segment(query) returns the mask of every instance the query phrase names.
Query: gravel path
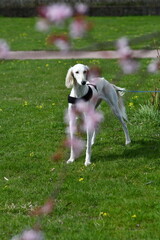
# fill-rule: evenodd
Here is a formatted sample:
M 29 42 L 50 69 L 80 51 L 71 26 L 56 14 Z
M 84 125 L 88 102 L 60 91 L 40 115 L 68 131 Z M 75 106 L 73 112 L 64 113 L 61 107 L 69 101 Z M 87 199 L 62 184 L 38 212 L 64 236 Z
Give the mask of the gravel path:
M 10 59 L 22 59 L 20 60 L 27 59 L 86 59 L 86 58 L 90 59 L 94 58 L 103 59 L 117 59 L 118 57 L 118 55 L 116 51 L 72 51 L 68 52 L 50 51 L 10 51 L 8 56 L 7 57 L 8 61 Z M 134 50 L 133 53 L 133 57 L 138 58 L 156 58 L 157 56 L 157 50 Z

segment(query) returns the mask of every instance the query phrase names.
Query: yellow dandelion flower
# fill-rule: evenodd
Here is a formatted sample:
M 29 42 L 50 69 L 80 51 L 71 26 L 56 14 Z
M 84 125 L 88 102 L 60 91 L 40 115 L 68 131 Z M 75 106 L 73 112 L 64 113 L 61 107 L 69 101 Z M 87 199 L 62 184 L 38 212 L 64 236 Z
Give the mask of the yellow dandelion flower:
M 79 178 L 79 182 L 82 182 L 84 179 L 85 178 Z
M 108 216 L 108 213 L 103 213 L 103 215 L 104 217 Z
M 43 107 L 43 105 L 37 105 L 36 108 L 38 109 L 42 109 Z
M 111 215 L 109 213 L 105 212 L 100 212 L 100 216 L 105 217 L 109 217 Z
M 47 67 L 49 67 L 49 64 L 44 65 Z
M 131 108 L 134 107 L 134 103 L 132 102 L 131 102 L 127 105 Z
M 28 102 L 26 101 L 24 101 L 23 106 L 28 106 Z
M 55 106 L 55 103 L 52 103 L 52 106 Z
M 35 156 L 34 155 L 34 152 L 32 152 L 28 155 L 31 157 Z
M 139 97 L 135 95 L 135 96 L 132 97 L 132 99 L 137 99 Z
M 132 218 L 136 218 L 137 217 L 135 213 L 133 216 L 132 214 Z

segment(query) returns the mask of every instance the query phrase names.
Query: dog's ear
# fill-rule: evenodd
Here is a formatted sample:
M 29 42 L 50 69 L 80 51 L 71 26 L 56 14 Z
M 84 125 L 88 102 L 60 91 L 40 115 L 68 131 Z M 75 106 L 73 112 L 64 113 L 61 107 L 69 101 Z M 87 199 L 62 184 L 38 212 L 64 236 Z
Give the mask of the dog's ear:
M 89 68 L 86 64 L 85 66 L 87 71 L 87 79 L 88 81 L 89 72 Z
M 85 66 L 87 71 L 89 71 L 89 68 L 86 64 Z
M 68 71 L 66 77 L 66 79 L 65 84 L 67 88 L 71 88 L 73 85 L 74 79 L 73 79 L 72 66 Z

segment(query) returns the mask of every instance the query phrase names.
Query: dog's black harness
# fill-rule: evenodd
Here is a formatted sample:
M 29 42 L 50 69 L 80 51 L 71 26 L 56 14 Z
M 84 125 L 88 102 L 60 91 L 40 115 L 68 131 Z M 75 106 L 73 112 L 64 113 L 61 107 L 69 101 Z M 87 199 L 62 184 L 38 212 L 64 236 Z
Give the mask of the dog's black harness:
M 91 84 L 87 84 L 89 88 L 87 94 L 80 98 L 72 97 L 69 95 L 68 96 L 68 103 L 75 104 L 79 101 L 81 100 L 86 102 L 90 100 L 92 97 L 93 93 L 92 88 L 88 85 L 94 86 L 94 87 L 97 91 L 98 93 L 97 87 L 95 85 Z

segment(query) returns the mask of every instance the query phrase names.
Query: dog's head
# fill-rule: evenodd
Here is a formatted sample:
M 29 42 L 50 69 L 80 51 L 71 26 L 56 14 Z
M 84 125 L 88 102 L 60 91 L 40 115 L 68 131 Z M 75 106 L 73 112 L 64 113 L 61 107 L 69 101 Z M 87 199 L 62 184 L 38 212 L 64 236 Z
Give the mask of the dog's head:
M 71 88 L 73 85 L 74 84 L 78 83 L 80 85 L 85 85 L 87 81 L 87 77 L 89 69 L 88 66 L 81 64 L 77 64 L 75 65 L 69 69 L 66 76 L 66 80 L 65 84 L 67 88 Z

